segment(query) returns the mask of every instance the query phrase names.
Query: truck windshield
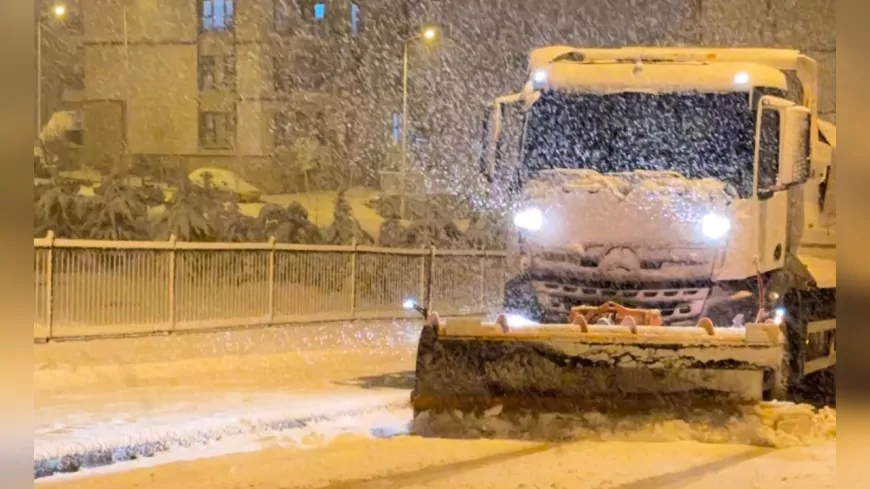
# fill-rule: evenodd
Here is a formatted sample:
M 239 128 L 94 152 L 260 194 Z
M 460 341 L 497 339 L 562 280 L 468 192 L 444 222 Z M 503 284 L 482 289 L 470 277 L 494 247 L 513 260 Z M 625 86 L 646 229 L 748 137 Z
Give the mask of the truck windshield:
M 523 152 L 525 178 L 533 177 L 539 171 L 551 169 L 591 169 L 603 173 L 642 170 L 661 170 L 676 171 L 688 178 L 712 177 L 731 184 L 740 196 L 751 195 L 754 153 L 753 148 L 755 123 L 746 93 L 625 93 L 608 94 L 582 94 L 544 93 L 527 113 Z

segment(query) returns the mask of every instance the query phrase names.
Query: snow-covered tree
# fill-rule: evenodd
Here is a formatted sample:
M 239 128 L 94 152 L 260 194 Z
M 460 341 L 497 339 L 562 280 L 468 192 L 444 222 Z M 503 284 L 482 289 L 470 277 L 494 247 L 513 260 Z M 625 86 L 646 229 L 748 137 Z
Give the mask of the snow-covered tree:
M 123 174 L 115 174 L 103 179 L 100 185 L 94 189 L 94 197 L 87 197 L 89 210 L 85 220 L 84 234 L 90 239 L 123 240 L 147 240 L 150 236 L 150 224 L 147 217 L 148 207 L 163 204 L 163 193 L 161 189 L 147 186 L 135 187 L 128 184 L 129 178 Z
M 388 247 L 403 247 L 407 245 L 407 232 L 405 228 L 397 218 L 393 217 L 389 217 L 383 221 L 380 227 L 377 241 L 379 246 Z
M 423 219 L 415 222 L 411 225 L 408 231 L 408 244 L 415 247 L 424 246 L 434 246 L 440 248 L 456 248 L 461 246 L 463 237 L 462 232 L 455 223 L 452 216 L 448 215 L 436 205 L 428 206 L 427 212 Z
M 165 240 L 174 235 L 181 241 L 199 241 L 206 242 L 263 240 L 262 234 L 256 232 L 257 220 L 240 212 L 234 195 L 214 187 L 206 175 L 203 186 L 196 185 L 186 178 L 181 178 L 174 182 L 175 192 L 166 204 L 166 209 L 157 219 L 154 224 L 154 239 Z
M 304 183 L 304 189 L 307 193 L 312 190 L 311 174 L 319 168 L 324 162 L 327 157 L 327 153 L 317 140 L 311 137 L 302 136 L 294 139 L 290 147 L 290 153 L 294 170 L 298 172 L 302 175 Z
M 503 221 L 497 217 L 494 213 L 482 212 L 473 212 L 468 228 L 465 234 L 465 245 L 474 249 L 489 249 L 498 250 L 505 248 L 505 229 L 503 225 Z
M 370 235 L 364 231 L 357 220 L 352 213 L 352 209 L 345 196 L 344 191 L 340 191 L 337 196 L 333 217 L 333 221 L 326 231 L 326 242 L 330 244 L 350 245 L 355 239 L 357 244 L 372 244 L 374 241 Z

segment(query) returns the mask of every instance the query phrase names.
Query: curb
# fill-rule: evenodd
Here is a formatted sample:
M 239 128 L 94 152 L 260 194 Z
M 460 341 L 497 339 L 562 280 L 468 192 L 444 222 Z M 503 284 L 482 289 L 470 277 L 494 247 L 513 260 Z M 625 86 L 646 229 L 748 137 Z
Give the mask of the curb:
M 159 453 L 166 452 L 172 449 L 208 444 L 229 436 L 270 432 L 281 432 L 301 429 L 315 423 L 333 421 L 342 417 L 362 415 L 387 410 L 408 408 L 409 401 L 390 400 L 361 408 L 334 412 L 327 414 L 302 416 L 304 417 L 262 419 L 254 422 L 247 421 L 231 423 L 213 429 L 192 431 L 187 433 L 172 434 L 134 443 L 119 443 L 99 446 L 56 456 L 34 458 L 34 479 L 45 478 L 56 474 L 77 472 L 83 469 L 102 467 L 122 462 L 151 457 Z

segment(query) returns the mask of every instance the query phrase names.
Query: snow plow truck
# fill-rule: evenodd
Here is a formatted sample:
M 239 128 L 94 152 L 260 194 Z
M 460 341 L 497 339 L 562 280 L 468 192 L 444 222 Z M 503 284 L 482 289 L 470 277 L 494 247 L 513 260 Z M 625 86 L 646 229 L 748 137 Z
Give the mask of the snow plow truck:
M 817 117 L 817 62 L 795 50 L 771 49 L 645 48 L 593 49 L 552 46 L 530 53 L 528 79 L 521 92 L 496 99 L 486 110 L 481 127 L 479 169 L 488 190 L 487 202 L 511 214 L 507 256 L 509 272 L 502 309 L 494 319 L 441 319 L 424 304 L 418 308 L 427 318 L 419 342 L 412 402 L 415 413 L 432 410 L 534 409 L 547 411 L 669 409 L 747 405 L 770 399 L 834 404 L 836 268 L 834 176 L 835 128 Z

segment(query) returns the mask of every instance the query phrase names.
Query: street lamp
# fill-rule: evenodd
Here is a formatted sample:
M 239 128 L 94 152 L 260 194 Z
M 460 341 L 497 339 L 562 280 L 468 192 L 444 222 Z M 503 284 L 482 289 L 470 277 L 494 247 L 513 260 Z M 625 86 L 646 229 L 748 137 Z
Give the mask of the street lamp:
M 404 174 L 407 170 L 408 166 L 407 150 L 408 146 L 408 53 L 408 48 L 410 43 L 419 39 L 432 42 L 437 36 L 437 29 L 433 27 L 426 27 L 418 34 L 403 41 L 403 68 L 402 91 L 403 100 L 402 123 L 402 146 L 401 150 L 402 160 L 402 177 L 404 181 Z
M 36 32 L 37 30 L 37 76 L 38 80 L 37 93 L 37 133 L 41 132 L 42 128 L 42 112 L 43 110 L 42 103 L 42 24 L 43 16 L 40 11 L 37 21 Z M 55 19 L 60 20 L 66 16 L 67 10 L 65 4 L 56 4 L 51 10 Z

